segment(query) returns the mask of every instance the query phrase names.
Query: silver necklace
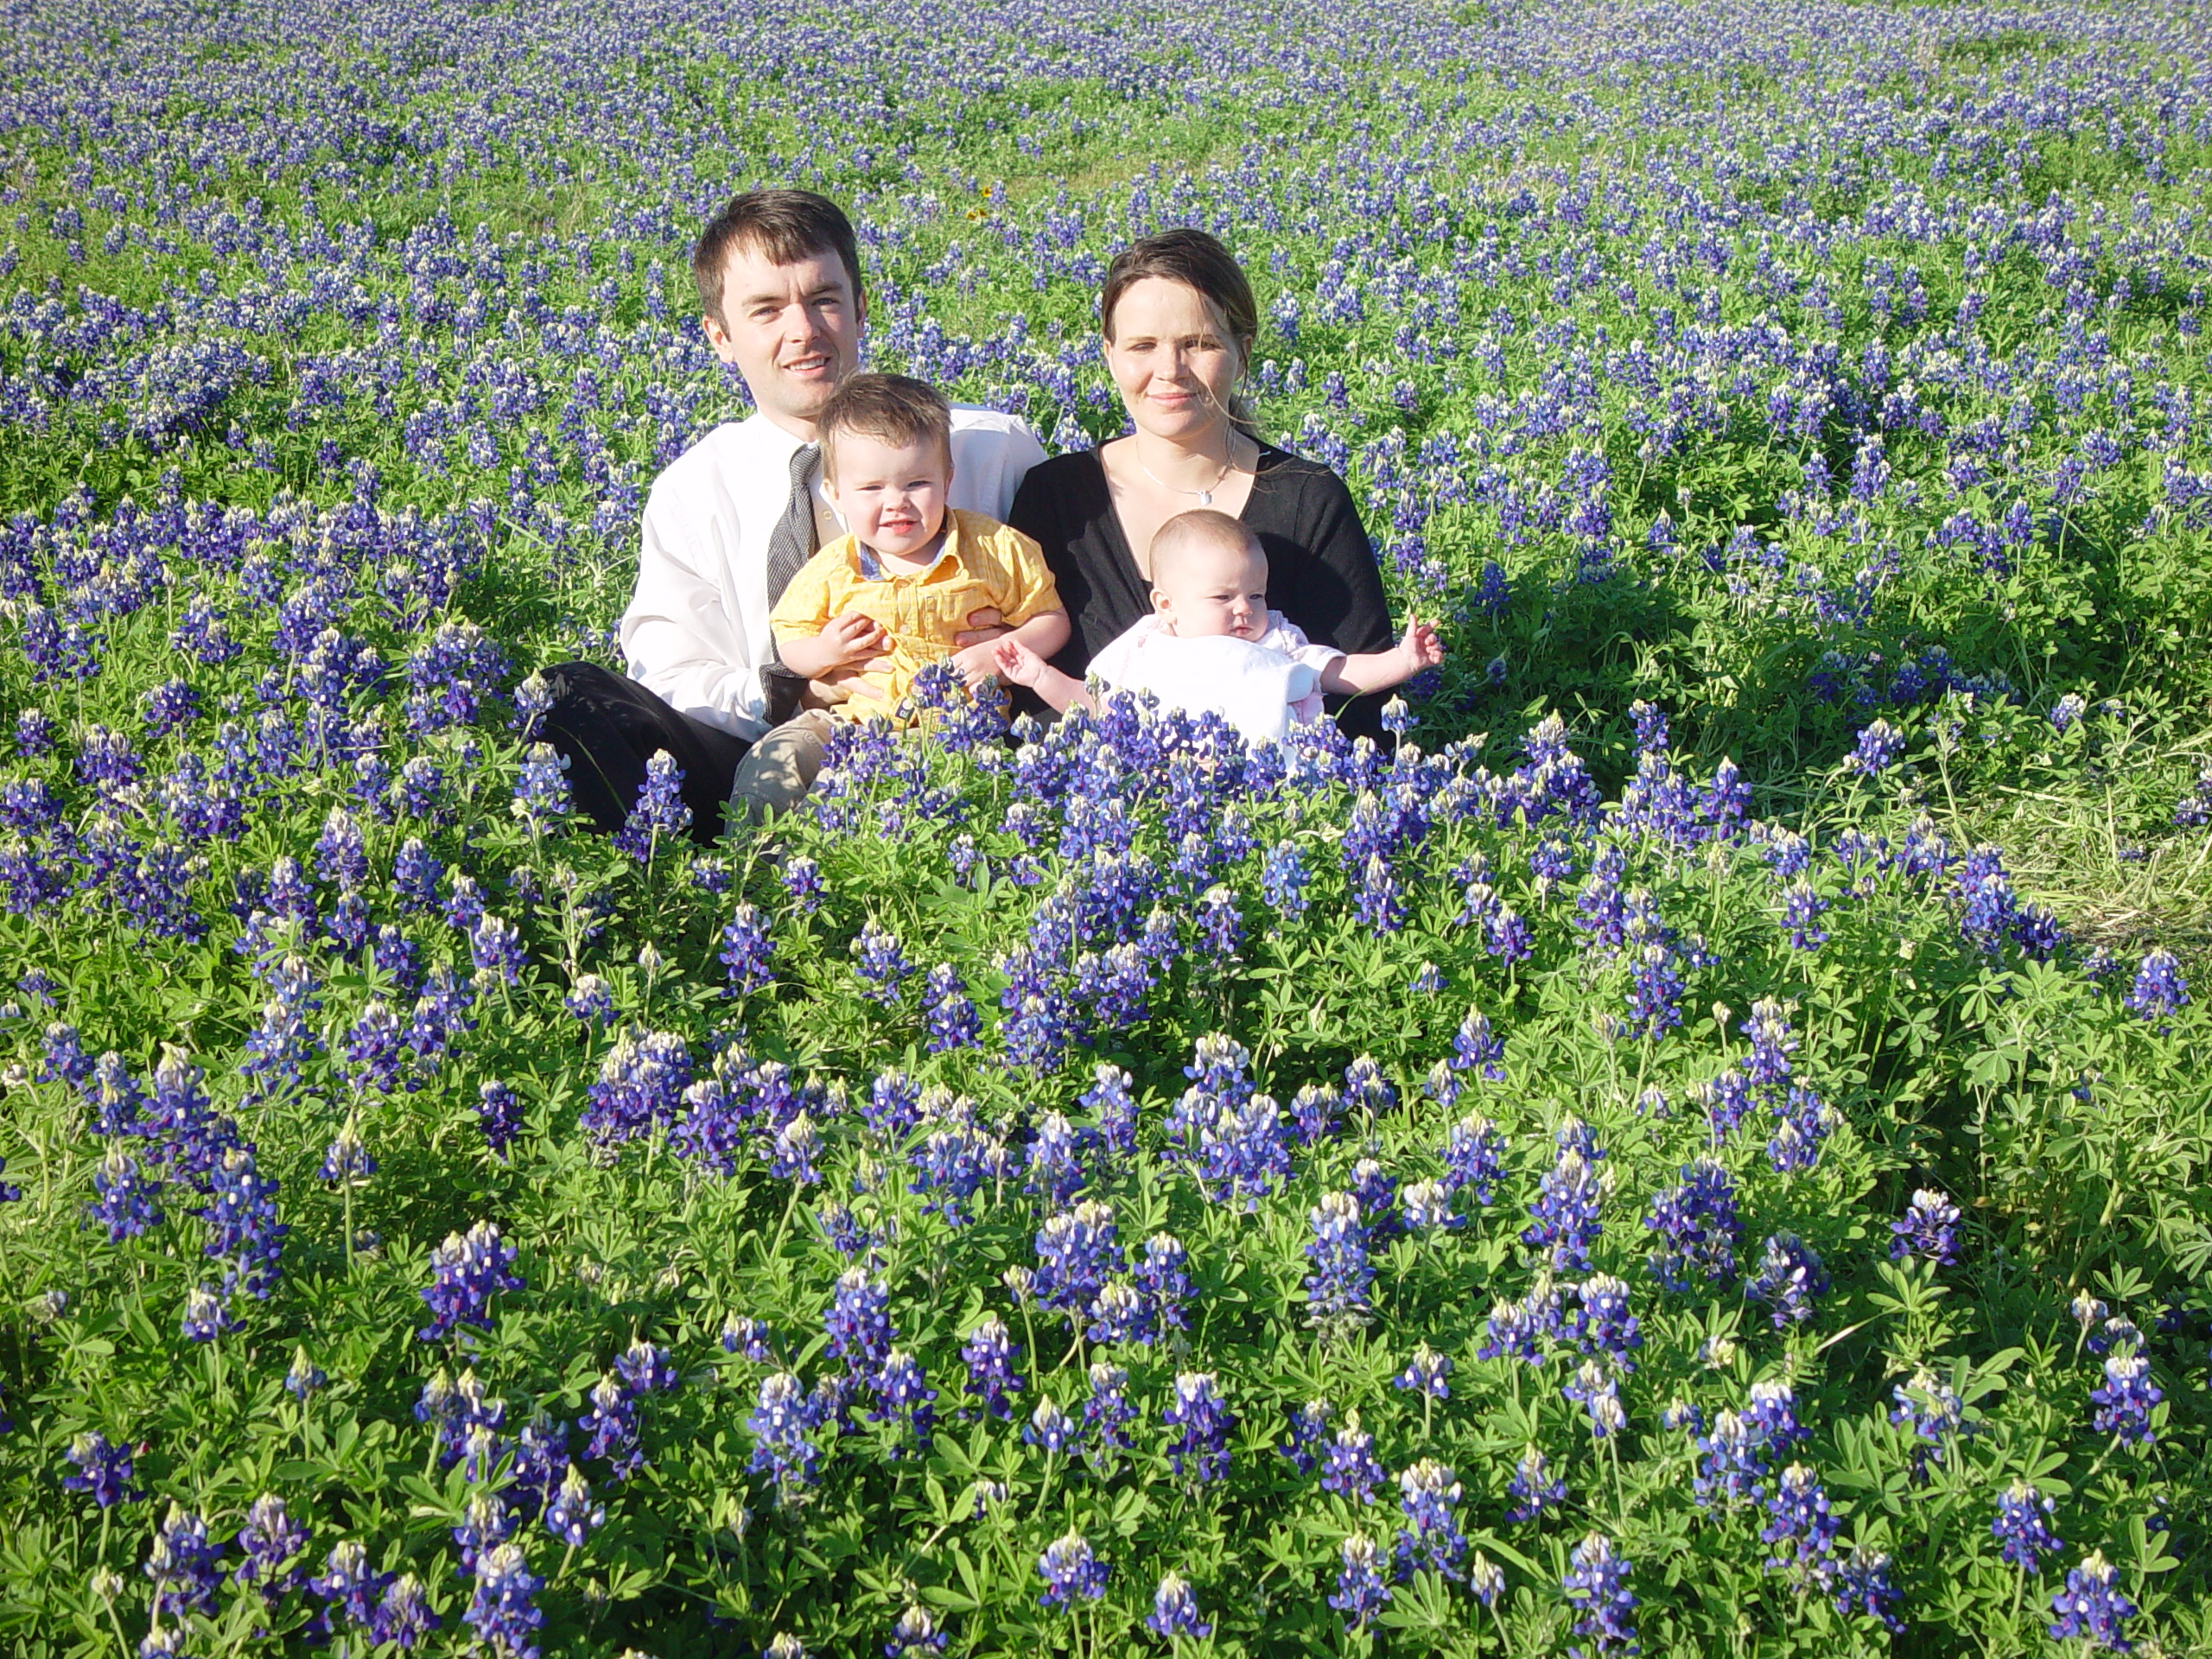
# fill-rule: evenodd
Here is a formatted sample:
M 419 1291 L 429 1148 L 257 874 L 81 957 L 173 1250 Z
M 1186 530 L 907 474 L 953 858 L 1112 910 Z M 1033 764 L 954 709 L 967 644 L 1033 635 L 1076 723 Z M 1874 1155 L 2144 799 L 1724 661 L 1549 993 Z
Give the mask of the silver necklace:
M 1139 459 L 1140 468 L 1156 486 L 1169 493 L 1195 497 L 1200 507 L 1211 507 L 1214 493 L 1236 469 L 1233 460 L 1224 462 L 1222 472 L 1211 486 L 1199 490 L 1186 490 L 1166 485 Z

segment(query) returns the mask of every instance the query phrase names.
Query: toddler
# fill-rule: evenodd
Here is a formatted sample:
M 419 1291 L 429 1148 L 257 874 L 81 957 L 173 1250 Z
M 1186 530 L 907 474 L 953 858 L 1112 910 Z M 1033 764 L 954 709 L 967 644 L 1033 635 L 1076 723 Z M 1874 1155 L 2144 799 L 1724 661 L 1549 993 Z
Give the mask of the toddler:
M 1221 713 L 1252 742 L 1281 741 L 1291 725 L 1320 718 L 1323 693 L 1359 694 L 1392 688 L 1443 659 L 1441 645 L 1432 625 L 1414 620 L 1398 646 L 1386 652 L 1351 655 L 1311 643 L 1301 631 L 1266 604 L 1268 563 L 1255 537 L 1239 519 L 1216 510 L 1198 509 L 1181 513 L 1160 526 L 1151 551 L 1154 612 L 1104 646 L 1089 665 L 1088 675 L 1110 690 L 1151 690 L 1166 707 Z M 1096 707 L 1081 683 L 1050 666 L 1030 642 L 1010 635 L 995 642 L 993 655 L 1000 677 L 1029 687 L 1055 709 Z
M 1039 653 L 1056 652 L 1069 636 L 1067 619 L 1037 542 L 984 515 L 946 506 L 952 471 L 950 408 L 943 396 L 918 380 L 889 374 L 859 374 L 843 382 L 817 417 L 823 492 L 849 533 L 825 545 L 791 579 L 772 611 L 771 626 L 783 664 L 809 678 L 851 683 L 879 695 L 852 697 L 836 711 L 848 718 L 882 715 L 904 721 L 900 705 L 920 667 L 948 659 L 972 690 L 992 674 L 995 664 L 989 644 L 957 650 L 954 642 L 974 610 L 995 607 L 1012 632 L 1002 638 Z

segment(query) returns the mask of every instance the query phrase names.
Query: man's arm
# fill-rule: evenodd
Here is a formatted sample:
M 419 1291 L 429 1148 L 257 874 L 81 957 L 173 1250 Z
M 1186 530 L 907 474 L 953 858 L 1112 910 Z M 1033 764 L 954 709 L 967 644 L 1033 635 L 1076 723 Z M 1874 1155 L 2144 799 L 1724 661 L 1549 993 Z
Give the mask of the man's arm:
M 658 485 L 643 516 L 638 582 L 619 626 L 629 675 L 679 711 L 743 738 L 760 736 L 764 699 L 751 632 L 713 575 L 729 566 L 738 526 L 690 501 L 671 502 Z

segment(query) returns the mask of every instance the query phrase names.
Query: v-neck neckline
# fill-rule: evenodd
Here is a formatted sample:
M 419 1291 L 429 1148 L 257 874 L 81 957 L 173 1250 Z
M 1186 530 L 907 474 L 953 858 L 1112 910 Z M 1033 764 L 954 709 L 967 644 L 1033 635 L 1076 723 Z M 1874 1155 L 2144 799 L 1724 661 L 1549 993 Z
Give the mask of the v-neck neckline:
M 1135 562 L 1133 549 L 1114 497 L 1101 446 L 1090 452 L 1097 470 L 1097 480 L 1104 508 L 1103 519 L 1121 565 L 1140 594 L 1150 594 L 1150 578 Z M 1263 441 L 1255 440 L 1256 453 L 1253 474 L 1253 485 L 1235 518 L 1249 528 L 1246 517 L 1262 475 L 1274 465 L 1274 458 L 1285 453 Z

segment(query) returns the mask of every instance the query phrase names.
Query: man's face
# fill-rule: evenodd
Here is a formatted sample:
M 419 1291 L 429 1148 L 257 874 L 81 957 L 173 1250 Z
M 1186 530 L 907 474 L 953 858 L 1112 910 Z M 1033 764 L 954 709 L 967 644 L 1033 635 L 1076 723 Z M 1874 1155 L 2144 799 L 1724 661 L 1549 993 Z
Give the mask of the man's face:
M 755 246 L 741 240 L 733 246 L 723 271 L 722 321 L 704 318 L 706 335 L 721 360 L 737 368 L 760 410 L 777 424 L 801 437 L 812 439 L 816 417 L 840 381 L 855 367 L 866 308 L 836 254 L 825 251 L 793 264 L 778 264 Z

